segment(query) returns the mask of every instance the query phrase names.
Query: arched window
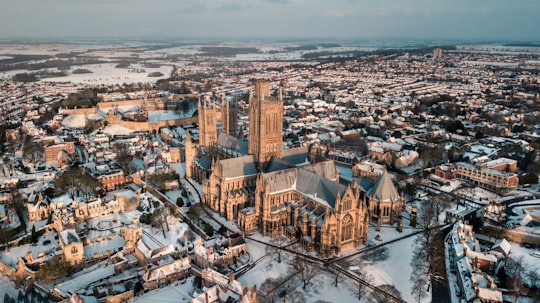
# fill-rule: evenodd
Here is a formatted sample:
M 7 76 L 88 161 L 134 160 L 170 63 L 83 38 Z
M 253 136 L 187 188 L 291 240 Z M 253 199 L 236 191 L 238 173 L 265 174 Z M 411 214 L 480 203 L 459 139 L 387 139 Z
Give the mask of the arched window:
M 353 228 L 354 224 L 352 218 L 348 213 L 344 218 L 342 224 L 341 242 L 347 241 L 352 239 L 353 235 Z
M 352 202 L 351 199 L 347 199 L 343 201 L 343 210 L 345 211 L 350 210 L 352 206 Z
M 71 249 L 71 254 L 77 254 L 78 252 L 78 251 L 77 247 L 73 246 Z

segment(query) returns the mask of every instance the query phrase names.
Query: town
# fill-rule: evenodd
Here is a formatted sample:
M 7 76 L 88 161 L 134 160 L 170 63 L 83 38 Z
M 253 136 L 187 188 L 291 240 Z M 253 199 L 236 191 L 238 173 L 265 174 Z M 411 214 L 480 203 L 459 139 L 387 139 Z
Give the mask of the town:
M 125 46 L 63 45 L 40 47 L 26 46 L 24 55 L 17 54 L 21 45 L 0 45 L 0 273 L 3 302 L 508 302 L 539 302 L 540 288 L 540 47 L 505 45 L 449 45 L 369 50 L 336 44 L 288 46 L 174 45 Z

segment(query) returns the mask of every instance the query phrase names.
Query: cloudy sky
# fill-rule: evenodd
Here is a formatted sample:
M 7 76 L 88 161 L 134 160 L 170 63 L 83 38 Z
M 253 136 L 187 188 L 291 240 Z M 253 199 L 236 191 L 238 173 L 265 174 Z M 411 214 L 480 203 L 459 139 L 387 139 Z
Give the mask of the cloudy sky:
M 78 37 L 99 38 L 161 37 L 222 38 L 361 38 L 368 39 L 379 38 L 521 40 L 540 41 L 540 0 L 3 0 L 0 0 L 0 38 L 61 38 Z

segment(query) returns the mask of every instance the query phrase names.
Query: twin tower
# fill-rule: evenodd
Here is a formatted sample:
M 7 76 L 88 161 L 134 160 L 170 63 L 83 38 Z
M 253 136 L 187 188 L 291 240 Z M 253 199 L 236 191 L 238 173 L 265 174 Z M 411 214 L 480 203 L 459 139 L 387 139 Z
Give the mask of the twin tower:
M 269 82 L 256 82 L 253 89 L 250 90 L 249 102 L 249 123 L 248 154 L 254 155 L 261 168 L 274 156 L 280 158 L 282 157 L 283 104 L 281 90 L 278 97 L 270 96 Z M 199 102 L 199 145 L 208 149 L 213 146 L 218 142 L 218 135 L 216 125 L 216 120 L 217 113 L 215 107 L 206 102 Z M 237 137 L 237 114 L 236 107 L 232 106 L 227 102 L 222 109 L 222 124 L 223 132 L 233 137 Z

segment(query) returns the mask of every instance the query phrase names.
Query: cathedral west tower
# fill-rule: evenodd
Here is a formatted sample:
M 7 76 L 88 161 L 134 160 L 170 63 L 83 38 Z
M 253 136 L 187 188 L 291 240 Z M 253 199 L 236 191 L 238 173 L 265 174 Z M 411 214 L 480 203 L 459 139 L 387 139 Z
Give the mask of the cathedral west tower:
M 199 131 L 199 146 L 203 147 L 208 149 L 214 146 L 217 141 L 218 136 L 217 135 L 216 116 L 217 114 L 216 109 L 214 104 L 206 100 L 203 101 L 199 100 L 198 109 Z

